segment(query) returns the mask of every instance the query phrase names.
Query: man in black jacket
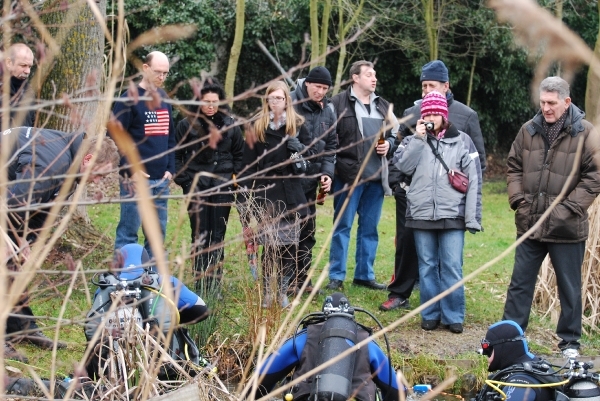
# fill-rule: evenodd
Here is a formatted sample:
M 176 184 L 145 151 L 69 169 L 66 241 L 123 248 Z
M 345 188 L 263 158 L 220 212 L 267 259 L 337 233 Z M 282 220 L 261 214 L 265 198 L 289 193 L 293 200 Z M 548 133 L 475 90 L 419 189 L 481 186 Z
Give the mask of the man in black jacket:
M 304 145 L 317 148 L 316 156 L 307 158 L 309 165 L 306 178 L 302 180 L 302 186 L 309 206 L 309 216 L 302 226 L 298 251 L 299 255 L 298 269 L 296 279 L 296 290 L 300 289 L 304 283 L 312 262 L 312 250 L 315 244 L 316 210 L 315 204 L 317 195 L 317 188 L 320 184 L 320 191 L 325 194 L 330 191 L 334 174 L 335 156 L 337 145 L 337 137 L 335 125 L 337 119 L 332 102 L 325 96 L 332 84 L 330 72 L 324 67 L 319 66 L 312 69 L 306 78 L 298 80 L 296 89 L 290 93 L 294 103 L 295 110 L 305 118 L 304 124 L 309 134 L 308 141 Z M 309 281 L 305 291 L 312 292 L 312 285 Z
M 28 80 L 34 61 L 34 57 L 33 53 L 29 47 L 22 43 L 15 43 L 8 49 L 4 64 L 6 71 L 10 74 L 9 109 L 6 113 L 9 115 L 7 128 L 17 126 L 33 126 L 35 119 L 35 110 L 17 112 L 13 107 L 25 106 L 27 102 L 24 102 L 26 93 L 29 87 Z M 0 125 L 3 119 L 4 110 L 0 110 Z M 0 81 L 0 90 L 2 90 L 2 84 Z M 3 101 L 0 98 L 0 107 Z
M 393 190 L 396 201 L 396 248 L 394 268 L 394 274 L 388 288 L 389 293 L 388 300 L 380 305 L 380 310 L 387 311 L 399 308 L 408 308 L 410 295 L 419 278 L 418 261 L 413 236 L 413 230 L 405 227 L 406 203 L 406 186 L 409 180 L 401 176 L 397 168 L 391 164 L 389 179 L 390 186 Z M 486 162 L 484 144 L 477 113 L 467 106 L 455 100 L 449 88 L 449 78 L 448 71 L 444 63 L 438 59 L 423 65 L 421 76 L 422 90 L 423 97 L 430 92 L 435 91 L 445 94 L 448 104 L 448 114 L 449 120 L 458 130 L 466 133 L 472 139 L 478 154 L 481 165 L 481 173 L 485 170 Z M 421 100 L 417 100 L 414 105 L 404 111 L 403 117 L 412 116 L 409 120 L 400 126 L 400 132 L 403 138 L 413 134 L 412 130 L 420 116 Z M 478 155 L 470 155 L 474 157 Z
M 332 102 L 340 119 L 337 124 L 338 142 L 338 150 L 336 156 L 336 171 L 333 185 L 334 197 L 334 218 L 335 226 L 330 249 L 330 262 L 329 283 L 326 288 L 333 291 L 342 288 L 346 273 L 346 267 L 351 230 L 355 215 L 359 215 L 357 232 L 356 263 L 353 284 L 377 290 L 384 290 L 387 286 L 376 281 L 373 267 L 378 243 L 377 227 L 380 217 L 385 193 L 392 195 L 388 183 L 388 159 L 392 154 L 392 146 L 395 142 L 398 129 L 398 123 L 389 103 L 375 93 L 377 80 L 375 71 L 371 62 L 362 60 L 354 63 L 350 69 L 351 86 L 345 91 L 333 97 Z M 347 206 L 341 212 L 347 198 Z
M 7 204 L 9 209 L 8 234 L 12 241 L 19 246 L 23 256 L 27 258 L 29 251 L 29 243 L 34 242 L 45 223 L 50 209 L 47 204 L 54 201 L 66 179 L 66 175 L 74 162 L 80 163 L 77 173 L 84 173 L 94 164 L 88 179 L 97 182 L 103 174 L 117 166 L 119 158 L 116 146 L 112 140 L 105 138 L 99 153 L 91 153 L 95 148 L 95 137 L 87 145 L 89 150 L 77 161 L 77 155 L 84 145 L 84 134 L 70 134 L 59 131 L 26 127 L 19 127 L 4 131 L 3 135 L 7 136 L 13 145 L 12 156 L 8 164 L 8 173 Z M 33 317 L 33 313 L 28 304 L 28 297 L 25 292 L 7 322 L 7 336 L 9 341 L 25 341 L 46 349 L 51 349 L 55 343 L 40 331 Z M 65 348 L 66 344 L 59 341 L 56 347 Z M 5 353 L 12 350 L 5 346 Z

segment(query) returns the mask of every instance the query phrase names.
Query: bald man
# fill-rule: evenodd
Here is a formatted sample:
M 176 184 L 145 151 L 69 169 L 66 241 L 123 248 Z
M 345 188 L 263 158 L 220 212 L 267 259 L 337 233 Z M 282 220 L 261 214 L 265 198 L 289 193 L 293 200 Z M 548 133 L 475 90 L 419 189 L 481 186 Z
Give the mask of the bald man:
M 15 107 L 28 105 L 23 102 L 25 94 L 29 87 L 28 80 L 34 61 L 34 57 L 33 53 L 29 47 L 22 43 L 16 43 L 9 47 L 4 58 L 4 62 L 5 72 L 10 74 L 9 109 L 9 122 L 6 128 L 21 126 L 34 126 L 35 116 L 35 110 L 21 111 L 14 110 Z M 4 110 L 0 109 L 0 124 L 2 123 Z M 3 96 L 2 81 L 0 84 L 1 93 Z M 2 105 L 2 99 L 0 99 L 0 105 Z
M 167 197 L 169 193 L 169 183 L 175 171 L 174 148 L 176 144 L 174 125 L 172 118 L 172 106 L 163 101 L 169 97 L 162 88 L 169 73 L 170 66 L 168 57 L 163 53 L 155 51 L 148 54 L 142 67 L 142 79 L 136 88 L 140 96 L 152 96 L 156 93 L 160 99 L 160 103 L 142 101 L 136 102 L 129 100 L 115 102 L 113 109 L 114 116 L 131 136 L 136 145 L 143 164 L 143 174 L 147 178 L 150 189 L 150 196 L 156 197 L 154 201 L 158 215 L 164 240 L 167 222 Z M 115 250 L 129 244 L 138 242 L 138 231 L 141 225 L 142 221 L 135 202 L 123 202 L 120 207 L 121 211 L 120 220 L 116 230 Z M 135 177 L 131 176 L 128 160 L 124 156 L 120 162 L 120 190 L 121 198 L 136 198 Z M 130 95 L 128 90 L 121 95 L 121 100 L 134 97 Z M 147 238 L 144 246 L 151 258 L 152 254 Z

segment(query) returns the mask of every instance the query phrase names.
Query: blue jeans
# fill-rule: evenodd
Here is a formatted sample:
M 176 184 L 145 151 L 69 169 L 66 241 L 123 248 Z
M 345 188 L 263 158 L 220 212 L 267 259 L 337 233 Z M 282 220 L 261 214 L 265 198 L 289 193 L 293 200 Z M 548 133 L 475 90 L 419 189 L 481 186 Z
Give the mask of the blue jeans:
M 413 229 L 419 264 L 420 286 L 420 302 L 424 303 L 446 290 L 462 279 L 463 252 L 464 240 L 464 230 L 429 230 Z M 464 322 L 465 304 L 464 285 L 457 289 L 439 301 L 424 309 L 421 314 L 423 320 L 437 320 L 446 325 Z
M 382 184 L 378 181 L 365 182 L 357 186 L 350 197 L 344 213 L 340 215 L 340 211 L 348 195 L 348 191 L 337 193 L 343 189 L 344 183 L 336 176 L 333 183 L 334 199 L 334 222 L 338 221 L 332 237 L 329 260 L 330 264 L 329 280 L 344 280 L 346 275 L 346 268 L 351 230 L 355 215 L 359 213 L 356 246 L 356 264 L 354 278 L 362 280 L 375 280 L 373 265 L 375 259 L 378 243 L 378 234 L 377 227 L 380 219 L 384 196 Z
M 138 231 L 142 223 L 137 206 L 137 202 L 126 202 L 120 204 L 120 220 L 116 230 L 115 249 L 119 249 L 128 244 L 138 242 Z M 167 221 L 167 198 L 154 198 L 154 202 L 161 228 L 163 241 L 165 237 Z M 151 196 L 166 196 L 170 193 L 168 180 L 155 179 L 148 181 Z M 130 199 L 134 197 L 135 193 L 129 181 L 120 179 L 120 195 L 122 199 Z M 147 237 L 143 245 L 147 251 L 151 259 L 153 257 Z

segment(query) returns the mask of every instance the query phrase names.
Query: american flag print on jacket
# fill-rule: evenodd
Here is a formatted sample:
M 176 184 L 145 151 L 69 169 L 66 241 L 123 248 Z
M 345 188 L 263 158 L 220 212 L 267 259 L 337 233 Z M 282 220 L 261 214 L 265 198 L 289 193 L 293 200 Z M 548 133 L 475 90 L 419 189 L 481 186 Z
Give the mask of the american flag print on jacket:
M 164 108 L 153 111 L 145 111 L 145 121 L 144 130 L 146 136 L 169 136 L 169 114 L 168 109 Z

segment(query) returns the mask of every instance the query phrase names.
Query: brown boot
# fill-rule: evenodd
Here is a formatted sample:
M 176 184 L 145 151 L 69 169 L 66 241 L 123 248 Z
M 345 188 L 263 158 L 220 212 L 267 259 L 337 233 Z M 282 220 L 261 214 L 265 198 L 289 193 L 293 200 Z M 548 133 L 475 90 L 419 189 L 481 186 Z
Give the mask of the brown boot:
M 52 349 L 54 345 L 54 341 L 45 335 L 40 331 L 35 332 L 24 335 L 20 338 L 21 341 L 26 342 L 44 349 Z M 57 346 L 56 344 L 57 349 L 63 349 L 67 348 L 67 344 L 61 341 L 57 341 Z
M 10 342 L 5 342 L 4 345 L 4 357 L 5 359 L 9 359 L 17 361 L 24 363 L 28 363 L 28 361 L 27 357 L 22 354 L 15 349 Z

